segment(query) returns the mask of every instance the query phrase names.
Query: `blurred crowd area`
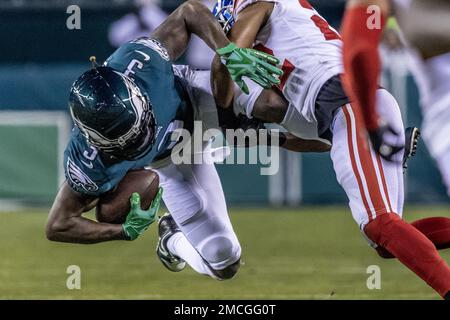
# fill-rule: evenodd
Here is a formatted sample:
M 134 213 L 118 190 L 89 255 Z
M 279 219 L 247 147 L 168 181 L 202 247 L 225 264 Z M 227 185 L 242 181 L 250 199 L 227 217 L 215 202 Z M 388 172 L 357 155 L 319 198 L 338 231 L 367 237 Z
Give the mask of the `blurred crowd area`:
M 2 26 L 0 33 L 3 47 L 9 50 L 0 50 L 0 63 L 57 63 L 80 62 L 85 61 L 91 55 L 96 55 L 99 61 L 107 58 L 115 48 L 124 42 L 138 36 L 148 35 L 178 6 L 185 1 L 175 0 L 0 0 L 0 19 Z M 312 0 L 310 1 L 329 22 L 333 26 L 338 28 L 344 11 L 345 0 Z M 191 48 L 196 47 L 194 55 L 190 49 L 180 63 L 189 63 L 197 67 L 203 68 L 207 66 L 212 53 L 199 40 L 194 38 Z M 68 30 L 65 23 L 70 14 L 65 11 L 70 5 L 78 5 L 81 12 L 81 28 L 77 30 Z M 216 0 L 200 0 L 212 9 Z

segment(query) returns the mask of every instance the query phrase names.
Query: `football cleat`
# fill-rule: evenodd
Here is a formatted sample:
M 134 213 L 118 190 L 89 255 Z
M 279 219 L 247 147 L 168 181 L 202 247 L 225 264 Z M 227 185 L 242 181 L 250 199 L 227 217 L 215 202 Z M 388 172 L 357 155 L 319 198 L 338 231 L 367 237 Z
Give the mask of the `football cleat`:
M 167 269 L 173 272 L 178 272 L 183 270 L 186 266 L 186 262 L 182 259 L 170 253 L 169 249 L 167 247 L 167 242 L 171 236 L 172 236 L 176 233 L 181 232 L 179 228 L 176 224 L 170 213 L 166 213 L 159 219 L 158 224 L 159 240 L 157 245 L 156 252 L 159 259 Z
M 408 127 L 405 131 L 405 148 L 403 160 L 403 172 L 405 173 L 408 167 L 407 163 L 409 159 L 410 158 L 416 155 L 417 149 L 418 144 L 420 136 L 420 129 L 416 127 Z

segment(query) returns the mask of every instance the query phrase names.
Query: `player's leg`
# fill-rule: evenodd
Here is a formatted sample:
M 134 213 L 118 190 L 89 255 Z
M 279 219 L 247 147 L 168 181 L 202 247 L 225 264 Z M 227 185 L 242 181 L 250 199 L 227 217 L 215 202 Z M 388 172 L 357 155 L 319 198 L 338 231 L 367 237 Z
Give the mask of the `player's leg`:
M 426 236 L 434 245 L 438 249 L 447 249 L 450 245 L 450 219 L 443 217 L 431 217 L 416 221 L 411 223 L 414 227 Z M 397 109 L 396 107 L 389 108 L 385 106 L 396 106 L 396 103 L 392 96 L 385 90 L 379 90 L 377 95 L 379 107 L 378 108 L 379 112 L 385 119 L 389 119 L 393 118 L 391 109 Z M 398 207 L 403 207 L 403 178 L 397 173 L 399 178 L 397 178 L 399 194 L 398 201 Z M 384 258 L 396 258 L 391 254 L 385 248 L 378 246 L 376 249 L 379 255 Z M 382 160 L 382 163 L 385 163 L 385 167 L 389 167 L 389 164 Z M 395 130 L 402 131 L 402 127 L 397 127 Z M 397 113 L 397 122 L 401 124 L 400 120 Z
M 443 296 L 450 290 L 450 269 L 437 252 L 432 242 L 416 229 L 401 219 L 403 207 L 403 178 L 400 154 L 397 163 L 385 161 L 375 154 L 370 147 L 360 122 L 350 105 L 346 105 L 337 113 L 333 126 L 333 138 L 332 157 L 337 178 L 349 197 L 351 210 L 354 218 L 365 235 L 374 245 L 382 247 L 397 258 Z M 392 127 L 399 132 L 403 132 L 403 127 L 400 112 L 395 101 L 388 93 L 379 91 L 377 98 L 380 112 L 384 119 L 390 119 Z M 398 139 L 405 139 L 402 135 Z
M 418 220 L 411 223 L 414 227 L 424 234 L 434 244 L 437 249 L 445 249 L 450 248 L 450 218 L 444 217 L 431 217 Z
M 450 196 L 450 167 L 448 164 L 450 161 L 450 140 L 447 138 L 450 131 L 450 52 L 424 61 L 418 61 L 412 70 L 421 91 L 422 111 L 424 119 L 421 130 L 423 139 L 429 150 L 436 162 L 443 179 L 443 181 L 446 186 L 448 195 Z M 412 225 L 429 238 L 438 249 L 445 249 L 450 247 L 450 218 L 440 217 L 431 217 L 412 222 Z
M 230 222 L 220 180 L 213 164 L 190 165 L 183 164 L 178 166 L 172 165 L 157 170 L 160 175 L 160 181 L 165 187 L 165 195 L 164 200 L 176 222 L 176 227 L 172 228 L 167 224 L 173 234 L 167 242 L 168 249 L 172 254 L 181 258 L 199 273 L 206 274 L 217 279 L 227 279 L 232 277 L 238 270 L 240 263 L 239 259 L 241 250 L 239 243 Z M 174 73 L 182 79 L 182 84 L 192 103 L 195 119 L 202 122 L 202 129 L 219 129 L 219 122 L 217 112 L 210 86 L 210 72 L 193 69 L 189 66 L 174 66 Z M 180 228 L 181 232 L 176 232 L 175 228 Z M 160 229 L 164 226 L 160 224 Z
M 450 218 L 444 217 L 430 217 L 411 222 L 412 227 L 413 226 L 428 238 L 434 245 L 438 250 L 450 248 Z M 378 246 L 376 249 L 379 255 L 386 259 L 396 258 L 392 254 L 388 252 L 385 248 Z
M 442 175 L 443 181 L 446 186 L 448 195 L 450 196 L 450 139 L 447 138 L 450 133 L 450 53 L 449 53 L 426 60 L 423 65 L 424 69 L 425 88 L 422 88 L 423 99 L 422 100 L 422 111 L 423 115 L 422 134 L 423 139 L 426 144 L 428 149 L 435 160 Z
M 184 260 L 194 269 L 198 272 L 221 280 L 231 278 L 238 271 L 241 251 L 241 247 L 235 234 L 229 219 L 225 200 L 219 177 L 213 164 L 207 164 L 193 165 L 183 164 L 178 166 L 172 165 L 156 170 L 160 176 L 160 182 L 165 191 L 164 196 L 164 201 L 181 232 L 176 233 L 167 240 L 167 248 L 174 255 Z
M 434 159 L 435 159 L 447 190 L 448 195 L 450 196 L 450 167 L 448 164 L 450 161 L 450 140 L 447 138 L 450 131 L 450 53 L 448 53 L 428 59 L 420 64 L 421 68 L 413 68 L 413 72 L 421 90 L 422 100 L 422 110 L 424 118 L 422 126 L 422 137 Z M 429 238 L 438 249 L 445 249 L 450 247 L 450 219 L 445 217 L 432 217 L 419 220 L 411 224 Z

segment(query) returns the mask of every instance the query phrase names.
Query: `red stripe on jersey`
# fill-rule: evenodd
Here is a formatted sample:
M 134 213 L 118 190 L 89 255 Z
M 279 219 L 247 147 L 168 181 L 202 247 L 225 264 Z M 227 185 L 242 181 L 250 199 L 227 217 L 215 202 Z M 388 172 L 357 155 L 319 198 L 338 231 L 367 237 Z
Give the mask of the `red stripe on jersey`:
M 299 0 L 300 5 L 305 8 L 308 9 L 310 9 L 314 10 L 314 9 L 310 3 L 309 4 L 308 0 Z
M 352 168 L 357 181 L 361 196 L 364 205 L 366 209 L 369 220 L 370 222 L 372 219 L 371 211 L 364 191 L 364 189 L 362 184 L 362 180 L 357 167 L 352 137 L 354 133 L 353 134 L 351 118 L 346 106 L 342 108 L 346 119 L 347 127 L 347 136 L 350 156 Z
M 280 82 L 279 88 L 282 92 L 283 90 L 285 85 L 290 75 L 293 71 L 295 68 L 295 67 L 290 61 L 286 59 L 283 64 L 282 69 L 283 73 L 284 72 L 281 78 L 280 77 L 281 84 Z
M 321 17 L 317 15 L 313 15 L 311 18 L 315 24 L 320 30 L 324 35 L 324 36 L 327 41 L 334 40 L 341 40 L 340 36 L 336 31 L 332 30 L 330 26 L 326 20 Z
M 277 86 L 280 91 L 282 91 L 290 75 L 296 67 L 287 59 L 283 62 L 282 68 L 283 72 L 284 72 L 282 77 L 280 79 L 280 85 Z M 275 55 L 272 49 L 265 47 L 262 43 L 257 45 L 253 48 L 259 51 L 264 52 L 271 55 Z
M 261 43 L 259 44 L 255 46 L 254 45 L 254 49 L 271 55 L 274 55 L 274 53 L 272 49 L 266 47 L 262 44 Z

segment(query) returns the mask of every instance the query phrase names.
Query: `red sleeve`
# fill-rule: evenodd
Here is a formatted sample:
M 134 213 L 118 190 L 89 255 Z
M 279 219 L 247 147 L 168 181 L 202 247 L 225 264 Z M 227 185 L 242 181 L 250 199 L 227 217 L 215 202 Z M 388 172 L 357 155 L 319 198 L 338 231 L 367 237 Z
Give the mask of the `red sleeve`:
M 380 28 L 369 29 L 368 24 L 372 18 L 373 13 L 367 13 L 367 7 L 357 7 L 348 9 L 344 18 L 342 30 L 344 46 L 343 50 L 345 71 L 344 78 L 345 87 L 351 99 L 353 104 L 361 113 L 367 129 L 370 130 L 378 127 L 378 115 L 376 109 L 376 94 L 381 66 L 378 50 L 378 46 L 382 36 L 382 30 L 385 23 L 385 17 L 381 16 L 381 23 Z

